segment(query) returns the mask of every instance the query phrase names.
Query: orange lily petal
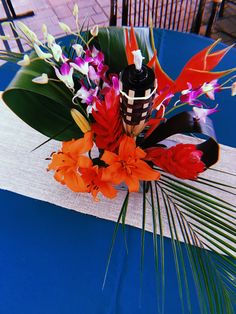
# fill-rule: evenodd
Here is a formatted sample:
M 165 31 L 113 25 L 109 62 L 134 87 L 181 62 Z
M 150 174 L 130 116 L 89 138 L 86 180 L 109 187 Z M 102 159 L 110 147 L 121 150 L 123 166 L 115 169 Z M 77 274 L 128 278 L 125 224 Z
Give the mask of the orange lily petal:
M 135 140 L 132 138 L 128 136 L 124 135 L 124 136 L 120 144 L 119 149 L 119 154 L 120 158 L 125 160 L 130 154 L 131 153 L 135 151 L 136 147 Z
M 128 187 L 130 193 L 131 192 L 138 192 L 139 190 L 140 182 L 139 184 L 139 179 L 133 175 L 132 176 L 128 176 L 125 178 L 125 182 Z
M 141 160 L 139 160 L 138 162 L 137 160 L 135 171 L 134 169 L 134 174 L 142 180 L 152 181 L 153 180 L 159 180 L 160 176 L 160 173 L 157 171 L 153 169 L 145 162 Z
M 109 151 L 105 151 L 102 156 L 101 159 L 102 160 L 105 162 L 109 165 L 119 160 L 118 156 L 116 154 Z

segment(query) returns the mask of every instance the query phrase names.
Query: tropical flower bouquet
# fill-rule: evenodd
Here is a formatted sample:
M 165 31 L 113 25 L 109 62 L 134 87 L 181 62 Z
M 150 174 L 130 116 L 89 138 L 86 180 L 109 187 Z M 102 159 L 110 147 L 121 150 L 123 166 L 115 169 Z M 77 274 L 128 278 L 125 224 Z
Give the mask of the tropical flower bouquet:
M 189 312 L 191 308 L 184 259 L 180 241 L 184 241 L 198 292 L 202 313 L 233 313 L 232 303 L 235 291 L 235 226 L 233 222 L 235 212 L 234 205 L 206 191 L 203 187 L 211 187 L 213 191 L 221 190 L 233 194 L 234 187 L 204 178 L 199 175 L 218 161 L 219 146 L 215 138 L 212 122 L 208 116 L 217 112 L 217 105 L 206 105 L 204 98 L 214 103 L 214 94 L 230 88 L 233 97 L 236 92 L 236 84 L 229 75 L 235 69 L 230 69 L 220 72 L 212 72 L 231 47 L 211 52 L 217 46 L 216 42 L 193 56 L 184 67 L 176 80 L 172 80 L 163 70 L 158 60 L 152 28 L 144 29 L 100 28 L 95 26 L 89 31 L 81 32 L 78 21 L 78 9 L 76 5 L 73 12 L 78 31 L 74 32 L 66 25 L 60 22 L 61 28 L 71 37 L 70 45 L 65 47 L 48 32 L 46 25 L 42 27 L 44 40 L 40 40 L 26 25 L 20 22 L 14 27 L 20 39 L 25 40 L 31 51 L 25 55 L 1 50 L 0 57 L 5 60 L 17 62 L 21 67 L 13 81 L 3 94 L 3 100 L 18 116 L 31 126 L 51 139 L 62 141 L 61 149 L 49 156 L 48 170 L 53 173 L 56 180 L 76 193 L 90 193 L 96 202 L 102 197 L 112 199 L 116 197 L 121 184 L 125 185 L 127 194 L 123 202 L 115 229 L 108 261 L 107 272 L 119 223 L 125 224 L 125 218 L 129 203 L 129 194 L 135 192 L 143 193 L 143 201 L 140 210 L 143 214 L 141 245 L 142 253 L 141 263 L 143 268 L 145 224 L 146 208 L 150 207 L 152 211 L 153 227 L 153 234 L 160 233 L 160 253 L 164 255 L 163 211 L 167 216 L 179 285 L 180 297 L 186 291 Z M 188 134 L 188 143 L 177 142 L 169 137 L 181 133 Z M 158 240 L 154 235 L 154 249 L 156 266 L 158 270 Z M 161 268 L 164 273 L 164 258 L 160 258 Z M 228 75 L 223 83 L 218 81 L 222 77 Z M 199 135 L 201 140 L 193 142 Z

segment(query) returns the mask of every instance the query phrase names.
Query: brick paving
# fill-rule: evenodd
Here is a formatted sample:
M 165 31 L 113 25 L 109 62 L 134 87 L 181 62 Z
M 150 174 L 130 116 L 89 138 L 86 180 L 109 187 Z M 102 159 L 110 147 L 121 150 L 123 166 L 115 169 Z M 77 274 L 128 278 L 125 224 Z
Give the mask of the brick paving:
M 35 14 L 33 17 L 28 17 L 20 20 L 27 24 L 41 39 L 42 37 L 41 27 L 44 22 L 48 27 L 49 32 L 54 36 L 59 37 L 64 34 L 57 22 L 64 22 L 74 30 L 75 28 L 75 24 L 72 12 L 75 1 L 71 0 L 11 0 L 17 15 L 29 10 L 33 10 Z M 110 0 L 79 0 L 77 1 L 79 8 L 79 19 L 81 23 L 86 20 L 85 25 L 90 27 L 96 24 L 100 26 L 106 26 L 109 24 L 110 6 Z M 227 4 L 225 11 L 224 18 L 217 20 L 216 26 L 213 30 L 212 37 L 217 38 L 221 37 L 226 44 L 230 44 L 235 42 L 236 30 L 236 5 L 231 5 Z M 0 2 L 0 18 L 4 17 L 4 12 L 1 6 L 1 0 Z M 206 13 L 204 19 L 206 22 L 210 14 Z M 4 26 L 5 33 L 9 33 L 8 27 Z M 211 3 L 208 3 L 208 8 L 207 12 L 209 12 Z M 4 48 L 0 40 L 0 49 Z M 12 48 L 13 50 L 17 44 L 13 43 Z M 121 15 L 121 9 L 118 10 L 118 15 Z M 204 34 L 204 25 L 202 28 L 202 34 Z M 121 6 L 121 0 L 118 5 Z

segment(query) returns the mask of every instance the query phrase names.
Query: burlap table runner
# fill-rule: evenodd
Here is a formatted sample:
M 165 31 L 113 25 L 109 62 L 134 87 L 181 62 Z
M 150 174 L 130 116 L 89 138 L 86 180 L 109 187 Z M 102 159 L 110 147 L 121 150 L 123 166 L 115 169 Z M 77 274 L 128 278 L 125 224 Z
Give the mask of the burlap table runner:
M 116 221 L 118 217 L 126 192 L 120 191 L 117 198 L 110 200 L 100 197 L 100 202 L 94 202 L 91 195 L 80 193 L 74 193 L 65 187 L 56 182 L 53 178 L 53 173 L 45 171 L 49 162 L 45 159 L 54 151 L 58 150 L 60 143 L 53 140 L 35 151 L 31 152 L 34 148 L 47 139 L 47 138 L 27 125 L 20 119 L 1 101 L 0 104 L 0 188 L 4 190 L 9 190 L 33 198 L 51 203 L 86 214 L 109 220 Z M 140 228 L 142 224 L 142 193 L 132 193 L 126 217 L 126 224 Z M 221 145 L 221 157 L 215 168 L 236 174 L 235 166 L 236 156 L 236 149 Z M 223 173 L 208 170 L 202 175 L 208 178 L 222 182 L 227 182 L 236 187 L 236 177 L 227 175 Z M 151 209 L 147 207 L 146 230 L 153 231 L 153 226 Z M 236 204 L 235 196 L 218 191 L 217 196 Z M 170 235 L 167 219 L 165 212 L 163 210 L 164 234 L 169 237 Z M 186 139 L 183 135 L 181 141 Z M 209 186 L 208 191 L 213 191 Z

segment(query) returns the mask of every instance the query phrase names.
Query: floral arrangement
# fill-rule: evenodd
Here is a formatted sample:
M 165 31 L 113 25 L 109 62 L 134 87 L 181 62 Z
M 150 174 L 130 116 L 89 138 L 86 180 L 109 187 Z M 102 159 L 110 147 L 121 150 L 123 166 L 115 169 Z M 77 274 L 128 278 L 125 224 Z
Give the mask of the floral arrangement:
M 231 212 L 231 205 L 201 190 L 181 179 L 196 181 L 201 173 L 218 161 L 219 150 L 211 120 L 208 116 L 217 112 L 217 105 L 210 106 L 204 102 L 204 98 L 214 102 L 216 93 L 230 88 L 233 97 L 236 93 L 236 83 L 231 76 L 221 84 L 218 80 L 222 77 L 231 74 L 234 69 L 217 72 L 212 72 L 231 47 L 212 52 L 218 42 L 212 44 L 192 57 L 184 67 L 176 80 L 172 80 L 163 70 L 158 60 L 152 29 L 142 30 L 110 28 L 100 29 L 96 26 L 86 32 L 81 32 L 78 21 L 78 8 L 76 5 L 73 13 L 78 30 L 74 32 L 66 25 L 60 22 L 60 27 L 72 38 L 69 47 L 63 47 L 48 31 L 44 24 L 42 28 L 44 40 L 39 40 L 36 34 L 20 21 L 14 27 L 20 39 L 25 40 L 31 49 L 30 53 L 24 55 L 12 52 L 0 52 L 1 59 L 17 62 L 21 69 L 7 90 L 3 93 L 3 98 L 7 105 L 28 124 L 49 137 L 62 141 L 61 149 L 50 156 L 48 170 L 54 172 L 54 178 L 59 182 L 75 192 L 91 193 L 95 201 L 99 201 L 99 194 L 111 199 L 117 196 L 117 186 L 123 183 L 127 186 L 127 193 L 117 223 L 125 221 L 129 193 L 143 191 L 143 209 L 142 252 L 144 248 L 145 214 L 146 202 L 150 203 L 153 211 L 154 230 L 156 234 L 155 210 L 159 211 L 159 227 L 161 223 L 160 207 L 164 206 L 168 214 L 170 226 L 174 225 L 175 220 L 171 214 L 175 212 L 185 243 L 203 247 L 198 237 L 203 230 L 199 227 L 199 234 L 188 225 L 182 215 L 178 210 L 187 206 L 192 216 L 202 221 L 206 218 L 205 227 L 210 228 L 206 221 L 213 223 L 215 218 L 224 223 L 221 227 L 225 230 L 235 232 L 234 227 L 221 216 L 221 211 L 214 211 L 222 206 Z M 222 279 L 219 291 L 209 291 L 201 297 L 208 300 L 201 310 L 211 308 L 215 293 L 221 293 L 223 303 L 231 310 L 229 293 Z M 180 133 L 195 133 L 204 135 L 205 139 L 197 144 L 186 144 L 167 141 L 170 136 Z M 210 248 L 217 254 L 215 246 L 228 255 L 223 257 L 226 269 L 233 268 L 230 258 L 234 257 L 230 251 L 223 248 L 222 244 L 215 234 L 208 234 L 208 240 L 214 245 Z M 189 256 L 194 260 L 202 258 L 201 253 L 194 253 L 192 248 L 188 247 Z M 172 228 L 171 235 L 173 241 L 179 241 L 176 230 Z M 223 272 L 228 281 L 232 283 L 229 270 Z M 209 279 L 204 278 L 205 282 L 199 286 L 209 287 Z M 216 181 L 213 188 L 223 188 Z M 155 253 L 158 241 L 154 240 Z M 164 234 L 160 227 L 161 240 Z M 36 117 L 32 112 L 38 112 Z M 10 38 L 5 35 L 4 40 Z M 176 196 L 169 195 L 168 191 Z

